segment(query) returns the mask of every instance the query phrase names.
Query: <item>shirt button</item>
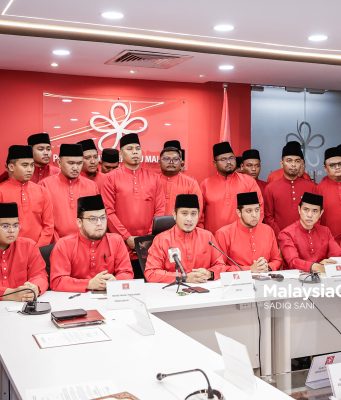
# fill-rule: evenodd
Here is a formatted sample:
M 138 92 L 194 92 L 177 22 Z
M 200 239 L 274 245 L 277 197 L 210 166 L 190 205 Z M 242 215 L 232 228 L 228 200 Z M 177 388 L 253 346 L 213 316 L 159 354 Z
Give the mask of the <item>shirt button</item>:
M 293 198 L 294 202 L 296 199 L 297 198 Z

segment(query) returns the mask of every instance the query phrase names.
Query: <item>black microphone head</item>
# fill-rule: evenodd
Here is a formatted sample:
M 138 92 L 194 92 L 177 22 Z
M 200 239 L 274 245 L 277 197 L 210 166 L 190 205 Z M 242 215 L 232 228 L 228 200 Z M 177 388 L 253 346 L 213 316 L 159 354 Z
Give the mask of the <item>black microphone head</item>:
M 158 373 L 156 377 L 160 382 L 165 376 L 164 374 L 160 373 Z
M 212 246 L 213 246 L 213 242 L 211 241 L 209 241 L 208 244 Z

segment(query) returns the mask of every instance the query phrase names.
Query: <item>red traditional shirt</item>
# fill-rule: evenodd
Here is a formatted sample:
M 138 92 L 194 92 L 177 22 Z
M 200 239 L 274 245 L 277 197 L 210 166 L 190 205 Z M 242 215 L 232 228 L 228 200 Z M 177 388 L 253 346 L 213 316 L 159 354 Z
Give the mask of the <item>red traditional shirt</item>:
M 299 219 L 298 208 L 302 195 L 306 192 L 315 192 L 316 188 L 315 184 L 302 178 L 298 178 L 295 180 L 290 180 L 284 177 L 267 185 L 265 193 L 265 218 L 264 222 L 272 227 L 277 237 L 281 230 Z
M 148 282 L 170 282 L 174 281 L 176 276 L 175 267 L 175 263 L 169 261 L 168 252 L 169 248 L 179 248 L 181 255 L 181 262 L 187 274 L 196 268 L 205 268 L 214 272 L 214 278 L 219 280 L 220 272 L 226 272 L 226 267 L 219 252 L 208 244 L 209 240 L 216 244 L 213 234 L 206 230 L 199 228 L 195 228 L 191 233 L 186 233 L 181 230 L 175 225 L 174 227 L 157 235 L 154 240 L 152 245 L 149 249 L 145 270 L 145 276 Z
M 280 179 L 284 176 L 284 173 L 283 168 L 280 168 L 270 173 L 267 179 L 267 183 L 270 183 L 276 181 Z M 310 175 L 305 172 L 304 172 L 302 176 L 302 178 L 306 180 L 311 181 Z
M 281 251 L 284 259 L 289 269 L 298 269 L 309 272 L 312 265 L 330 257 L 341 257 L 341 247 L 337 244 L 328 228 L 316 223 L 312 230 L 305 230 L 299 221 L 297 221 L 281 231 L 278 237 Z
M 46 189 L 32 182 L 28 182 L 22 183 L 15 179 L 11 178 L 0 184 L 0 202 L 15 202 L 18 206 L 18 210 L 20 227 L 19 236 L 23 237 L 27 237 L 33 240 L 37 245 L 39 247 L 50 244 L 53 236 L 54 228 L 54 223 L 52 203 L 49 195 Z
M 248 228 L 241 224 L 240 219 L 231 224 L 223 227 L 218 230 L 215 235 L 216 239 L 221 250 L 229 256 L 244 270 L 249 270 L 254 261 L 263 256 L 268 262 L 269 267 L 273 270 L 278 270 L 282 264 L 282 260 L 280 254 L 275 235 L 271 227 L 260 222 L 255 228 Z M 240 269 L 225 257 L 223 257 L 228 267 L 228 271 L 233 271 Z
M 266 185 L 267 187 L 267 182 L 266 182 L 262 180 L 256 179 L 256 181 L 261 191 L 263 198 L 264 200 Z
M 47 177 L 58 174 L 60 172 L 60 168 L 57 167 L 49 164 L 42 167 L 35 165 L 34 170 L 34 172 L 32 176 L 31 181 L 35 183 L 39 183 L 39 182 Z
M 96 172 L 96 175 L 92 176 L 88 175 L 83 171 L 82 170 L 81 175 L 86 178 L 87 178 L 96 183 L 99 190 L 100 192 L 106 178 L 106 174 L 103 173 L 99 171 Z
M 204 205 L 203 212 L 200 222 L 204 224 L 204 228 L 214 233 L 220 228 L 233 222 L 238 218 L 236 211 L 237 207 L 237 194 L 244 192 L 257 192 L 261 208 L 261 218 L 262 220 L 264 215 L 263 202 L 261 191 L 254 178 L 251 177 L 245 174 L 234 172 L 234 173 L 225 177 L 218 173 L 214 176 L 205 179 L 201 184 L 201 188 L 203 196 Z
M 40 185 L 47 189 L 52 200 L 55 226 L 55 231 L 54 236 L 56 241 L 60 237 L 66 236 L 70 234 L 78 232 L 77 222 L 77 201 L 79 197 L 95 195 L 98 194 L 98 189 L 96 184 L 90 180 L 80 176 L 75 179 L 68 179 L 61 173 L 51 176 L 40 182 Z
M 101 240 L 93 241 L 82 236 L 78 233 L 60 239 L 56 244 L 51 254 L 51 270 L 50 277 L 52 290 L 58 291 L 85 292 L 89 283 L 89 280 L 102 271 L 106 270 L 118 280 L 133 279 L 133 273 L 128 253 L 125 244 L 120 236 L 116 234 L 106 234 Z
M 41 295 L 47 290 L 48 286 L 47 274 L 45 268 L 45 263 L 39 250 L 31 239 L 19 237 L 15 242 L 11 243 L 9 247 L 5 250 L 0 250 L 1 263 L 0 266 L 0 295 L 4 294 L 5 290 L 9 288 L 14 289 L 22 285 L 27 281 L 38 286 Z M 6 301 L 6 297 L 0 299 Z

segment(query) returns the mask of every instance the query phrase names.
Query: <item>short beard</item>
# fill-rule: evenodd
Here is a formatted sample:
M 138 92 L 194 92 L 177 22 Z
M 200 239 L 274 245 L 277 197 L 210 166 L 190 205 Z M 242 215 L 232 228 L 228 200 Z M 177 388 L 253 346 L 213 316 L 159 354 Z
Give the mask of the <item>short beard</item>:
M 91 240 L 95 241 L 100 240 L 105 236 L 106 232 L 105 230 L 103 233 L 104 234 L 98 234 L 90 235 L 86 232 L 84 232 L 85 236 L 90 240 Z

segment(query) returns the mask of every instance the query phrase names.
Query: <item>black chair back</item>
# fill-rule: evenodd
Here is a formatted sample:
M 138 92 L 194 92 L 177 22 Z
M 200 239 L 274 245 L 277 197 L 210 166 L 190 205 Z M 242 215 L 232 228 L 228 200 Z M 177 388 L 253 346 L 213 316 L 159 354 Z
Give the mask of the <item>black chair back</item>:
M 148 254 L 148 251 L 153 241 L 154 237 L 154 235 L 145 235 L 147 236 L 143 236 L 135 237 L 134 241 L 135 243 L 135 250 L 137 254 L 141 270 L 143 275 L 144 275 L 145 266 Z
M 152 235 L 156 235 L 171 228 L 175 225 L 175 221 L 173 216 L 157 216 L 153 218 Z
M 46 265 L 46 269 L 48 277 L 48 281 L 50 277 L 50 256 L 51 252 L 54 247 L 55 243 L 53 243 L 48 245 L 40 247 L 39 249 L 44 260 Z

